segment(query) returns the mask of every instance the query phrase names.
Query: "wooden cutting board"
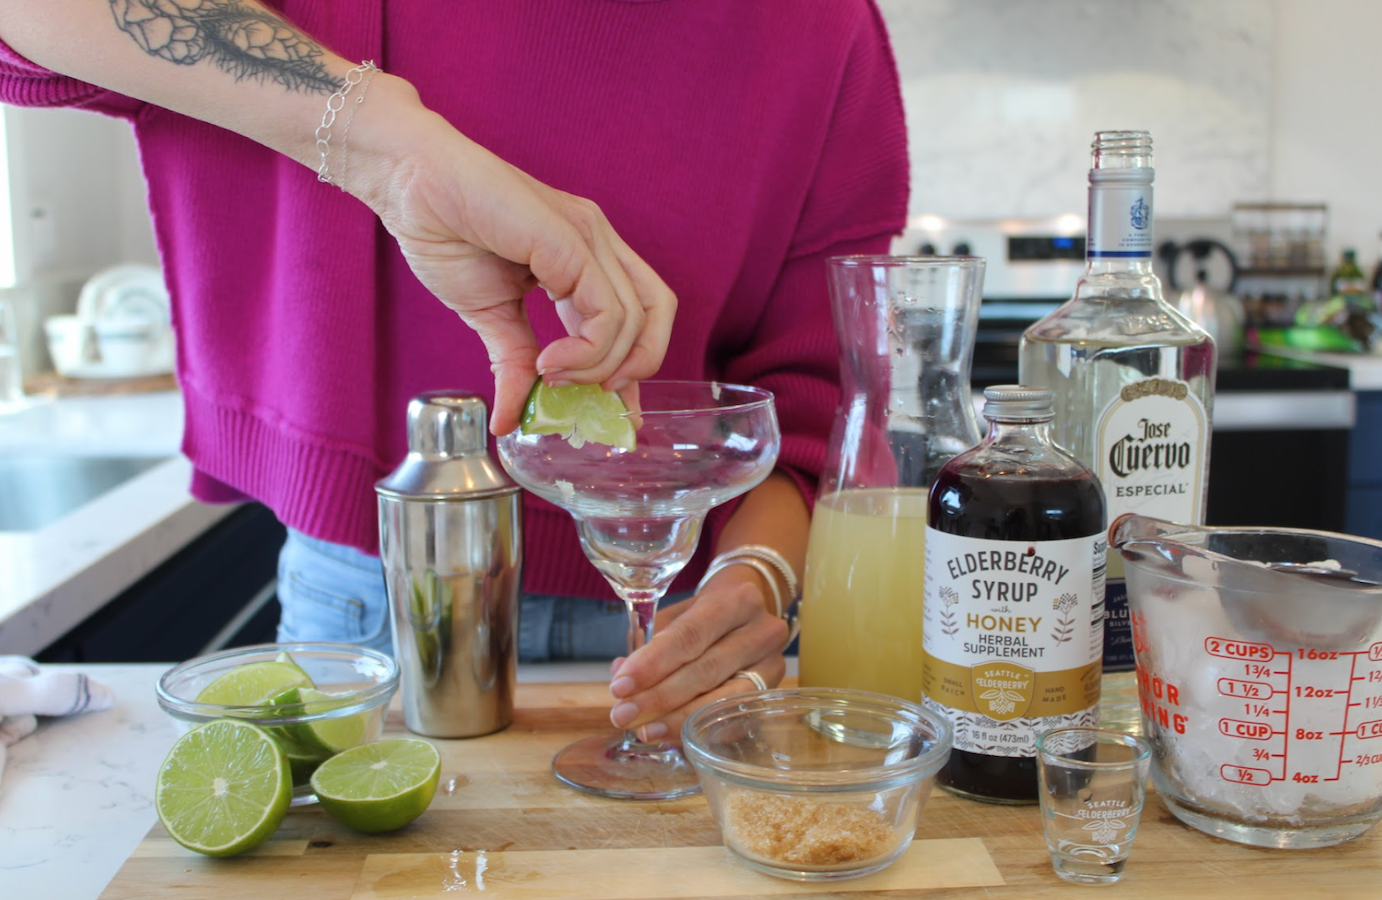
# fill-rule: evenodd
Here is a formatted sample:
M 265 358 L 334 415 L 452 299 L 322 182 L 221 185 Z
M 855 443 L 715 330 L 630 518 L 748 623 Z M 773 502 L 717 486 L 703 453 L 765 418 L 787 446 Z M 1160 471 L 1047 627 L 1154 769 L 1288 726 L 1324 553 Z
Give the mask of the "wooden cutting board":
M 661 803 L 603 800 L 564 787 L 549 772 L 550 758 L 566 743 L 608 728 L 609 697 L 603 684 L 523 684 L 518 687 L 516 723 L 502 733 L 472 740 L 436 740 L 444 761 L 439 795 L 423 817 L 396 833 L 372 836 L 351 832 L 314 807 L 293 809 L 272 841 L 241 857 L 219 861 L 186 851 L 155 826 L 102 894 L 104 900 L 178 898 L 365 900 L 454 897 L 459 893 L 503 898 L 703 898 L 811 895 L 917 895 L 932 897 L 1067 898 L 1081 889 L 1053 875 L 1036 807 L 1004 807 L 967 801 L 937 789 L 926 807 L 913 844 L 895 864 L 875 875 L 828 885 L 796 883 L 760 874 L 737 863 L 724 847 L 701 796 Z M 1305 851 L 1264 850 L 1221 841 L 1178 823 L 1155 798 L 1150 798 L 1125 876 L 1110 892 L 1120 898 L 1205 897 L 1217 898 L 1380 897 L 1382 893 L 1382 827 L 1339 847 Z M 390 715 L 387 731 L 405 734 L 400 712 Z

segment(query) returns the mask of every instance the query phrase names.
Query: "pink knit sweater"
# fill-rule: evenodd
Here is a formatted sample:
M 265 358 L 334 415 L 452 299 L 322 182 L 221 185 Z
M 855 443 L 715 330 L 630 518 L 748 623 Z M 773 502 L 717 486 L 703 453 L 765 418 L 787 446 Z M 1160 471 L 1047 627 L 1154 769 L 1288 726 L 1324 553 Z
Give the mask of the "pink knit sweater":
M 906 217 L 907 161 L 899 85 L 882 20 L 871 0 L 507 0 L 491 3 L 450 0 L 284 0 L 276 5 L 286 17 L 347 58 L 368 59 L 415 84 L 426 103 L 474 140 L 544 182 L 596 201 L 625 240 L 659 272 L 680 299 L 671 346 L 659 377 L 752 383 L 774 391 L 784 436 L 780 464 L 812 496 L 839 398 L 837 350 L 826 291 L 824 259 L 841 253 L 884 252 Z M 82 106 L 130 120 L 135 130 L 179 339 L 177 371 L 187 410 L 183 449 L 195 466 L 193 493 L 208 502 L 260 500 L 286 524 L 313 536 L 377 552 L 376 482 L 405 454 L 404 414 L 408 398 L 430 388 L 492 393 L 487 357 L 478 338 L 416 282 L 392 240 L 365 206 L 315 179 L 315 173 L 236 134 L 44 70 L 0 44 L 0 100 L 14 104 Z M 582 554 L 567 514 L 528 496 L 525 501 L 525 586 L 529 591 L 602 597 L 614 595 Z M 563 332 L 546 298 L 528 308 L 542 343 Z M 726 510 L 719 510 L 695 560 L 672 590 L 694 585 Z

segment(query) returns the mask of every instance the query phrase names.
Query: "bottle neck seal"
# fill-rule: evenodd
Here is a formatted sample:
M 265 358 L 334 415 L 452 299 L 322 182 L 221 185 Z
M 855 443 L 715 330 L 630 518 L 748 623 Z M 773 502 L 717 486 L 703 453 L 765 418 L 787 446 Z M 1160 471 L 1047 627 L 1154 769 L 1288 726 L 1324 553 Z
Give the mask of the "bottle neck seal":
M 1114 170 L 1092 169 L 1089 176 L 1090 181 L 1086 254 L 1087 261 L 1151 260 L 1153 252 L 1153 169 L 1122 169 Z
M 1092 147 L 1086 252 L 1088 262 L 1151 261 L 1153 249 L 1153 179 L 1151 136 L 1146 131 L 1107 131 L 1096 133 Z

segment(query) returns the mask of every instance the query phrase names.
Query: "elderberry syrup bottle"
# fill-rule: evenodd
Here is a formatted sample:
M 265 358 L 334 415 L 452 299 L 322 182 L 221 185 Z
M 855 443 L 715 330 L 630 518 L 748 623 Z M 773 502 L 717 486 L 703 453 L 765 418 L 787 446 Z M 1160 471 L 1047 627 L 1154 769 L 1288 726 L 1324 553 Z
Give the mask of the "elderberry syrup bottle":
M 952 752 L 938 779 L 949 790 L 976 799 L 1011 804 L 1038 802 L 1035 737 L 1047 728 L 1095 724 L 1100 694 L 1106 523 L 1103 492 L 1094 473 L 1051 441 L 1052 391 L 1018 386 L 996 386 L 984 390 L 989 432 L 980 445 L 955 457 L 942 468 L 929 492 L 925 570 L 923 682 L 924 704 L 950 719 L 955 731 Z
M 1108 131 L 1095 134 L 1089 178 L 1087 266 L 1069 301 L 1025 330 L 1019 352 L 1019 379 L 1025 384 L 1054 391 L 1052 438 L 1096 473 L 1105 491 L 1109 520 L 1129 511 L 1188 525 L 1205 522 L 1212 407 L 1216 369 L 1216 348 L 1210 336 L 1165 301 L 1153 269 L 1152 139 L 1146 131 Z M 1109 558 L 1104 656 L 1104 672 L 1131 672 L 1135 663 L 1121 556 Z M 1126 731 L 1140 729 L 1132 675 L 1106 680 L 1104 691 L 1121 699 L 1105 706 L 1103 724 Z

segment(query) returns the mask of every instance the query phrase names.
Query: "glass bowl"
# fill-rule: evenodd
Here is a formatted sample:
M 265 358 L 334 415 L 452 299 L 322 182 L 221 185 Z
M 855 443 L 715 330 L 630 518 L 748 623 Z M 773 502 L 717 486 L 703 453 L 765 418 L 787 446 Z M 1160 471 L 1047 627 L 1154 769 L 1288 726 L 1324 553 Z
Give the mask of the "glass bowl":
M 280 643 L 245 646 L 198 657 L 173 667 L 160 678 L 156 688 L 159 705 L 185 730 L 219 718 L 247 719 L 266 729 L 286 752 L 292 770 L 294 807 L 317 802 L 309 781 L 317 766 L 335 752 L 380 738 L 388 705 L 399 684 L 399 670 L 393 658 L 374 650 L 346 643 L 315 643 Z M 297 702 L 266 703 L 244 706 L 198 703 L 196 697 L 213 681 L 232 670 L 252 663 L 281 661 L 284 653 L 309 677 L 318 694 L 296 697 Z
M 947 721 L 916 704 L 880 694 L 845 689 L 799 688 L 736 695 L 701 707 L 686 720 L 682 734 L 685 755 L 693 764 L 726 846 L 749 867 L 779 877 L 802 881 L 826 881 L 863 876 L 885 868 L 910 846 L 922 809 L 951 750 L 952 730 Z

